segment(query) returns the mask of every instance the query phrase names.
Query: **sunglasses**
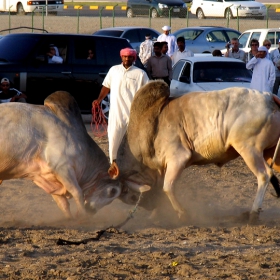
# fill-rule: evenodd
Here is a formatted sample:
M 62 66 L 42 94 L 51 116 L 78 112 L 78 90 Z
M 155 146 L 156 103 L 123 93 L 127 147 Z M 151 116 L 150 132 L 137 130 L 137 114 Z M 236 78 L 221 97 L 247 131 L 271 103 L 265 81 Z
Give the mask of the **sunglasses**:
M 2 87 L 9 87 L 9 84 L 1 84 Z
M 266 44 L 263 46 L 271 46 L 271 44 Z
M 251 46 L 259 46 L 259 44 L 251 44 Z

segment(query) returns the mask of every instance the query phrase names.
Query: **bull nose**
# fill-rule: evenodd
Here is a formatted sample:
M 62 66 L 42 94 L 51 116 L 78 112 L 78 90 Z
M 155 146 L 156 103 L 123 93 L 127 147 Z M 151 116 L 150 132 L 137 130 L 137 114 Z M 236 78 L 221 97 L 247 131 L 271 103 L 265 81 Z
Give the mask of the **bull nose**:
M 94 214 L 98 211 L 93 207 L 91 207 L 90 203 L 86 203 L 85 206 L 86 211 L 91 214 Z

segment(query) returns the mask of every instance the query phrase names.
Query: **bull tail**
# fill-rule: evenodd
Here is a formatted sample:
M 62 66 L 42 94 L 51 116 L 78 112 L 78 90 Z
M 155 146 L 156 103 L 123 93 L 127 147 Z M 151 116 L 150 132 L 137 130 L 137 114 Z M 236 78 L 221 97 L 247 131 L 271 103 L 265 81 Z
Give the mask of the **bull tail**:
M 272 184 L 277 195 L 276 195 L 278 199 L 280 196 L 280 191 L 279 182 L 278 178 L 274 175 L 273 175 L 270 180 L 271 184 Z

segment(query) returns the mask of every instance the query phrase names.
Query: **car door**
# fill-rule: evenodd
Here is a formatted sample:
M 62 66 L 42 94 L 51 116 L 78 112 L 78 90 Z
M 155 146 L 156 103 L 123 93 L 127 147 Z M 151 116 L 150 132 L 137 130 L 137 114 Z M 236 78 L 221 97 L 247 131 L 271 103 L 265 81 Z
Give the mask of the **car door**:
M 208 51 L 212 53 L 213 50 L 216 49 L 220 49 L 220 50 L 224 48 L 227 42 L 227 37 L 223 30 L 215 30 L 207 32 L 206 36 L 206 40 L 208 48 Z
M 149 8 L 151 5 L 151 1 L 153 0 L 133 0 L 132 3 L 133 13 L 136 15 L 144 15 L 148 16 L 149 14 Z
M 112 66 L 117 65 L 121 63 L 120 50 L 130 46 L 126 39 L 110 37 L 88 36 L 75 36 L 73 39 L 73 85 L 72 92 L 82 112 L 91 112 L 92 105 L 92 101 L 98 98 L 104 78 Z M 87 59 L 88 48 L 92 50 L 94 54 L 91 60 Z
M 34 50 L 32 52 L 29 58 L 29 62 L 27 67 L 26 88 L 27 102 L 35 104 L 43 104 L 44 99 L 50 94 L 56 91 L 60 90 L 69 91 L 72 87 L 72 67 L 67 55 L 68 43 L 68 36 L 41 36 L 41 39 Z M 63 63 L 59 64 L 55 63 L 49 64 L 48 59 L 46 54 L 48 51 L 50 44 L 54 44 L 59 50 L 62 57 L 63 55 Z
M 182 95 L 185 93 L 190 92 L 192 81 L 191 68 L 191 64 L 189 61 L 181 60 L 174 65 L 173 70 L 173 74 L 171 83 L 170 88 L 170 92 L 172 97 L 177 97 Z
M 203 0 L 205 1 L 201 1 L 201 7 L 203 10 L 203 12 L 206 18 L 207 16 L 210 17 L 217 16 L 217 14 L 215 10 L 218 2 L 215 0 Z

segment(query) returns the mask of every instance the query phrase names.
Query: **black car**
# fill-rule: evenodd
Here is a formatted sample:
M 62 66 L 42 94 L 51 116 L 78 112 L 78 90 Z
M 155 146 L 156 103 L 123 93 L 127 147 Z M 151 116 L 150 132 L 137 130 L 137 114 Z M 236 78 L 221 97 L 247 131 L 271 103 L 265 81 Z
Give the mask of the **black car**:
M 187 11 L 187 5 L 181 0 L 128 0 L 127 3 L 127 8 L 126 12 L 128 18 L 131 18 L 135 16 L 142 15 L 150 16 L 154 18 L 162 16 L 170 16 L 168 15 L 182 17 L 182 18 L 186 17 Z
M 146 34 L 150 34 L 152 40 L 155 42 L 160 34 L 159 32 L 151 28 L 141 27 L 110 27 L 112 28 L 107 28 L 101 29 L 95 32 L 94 35 L 101 35 L 117 37 L 126 38 L 133 48 L 139 53 L 140 47 L 140 45 L 145 39 Z
M 104 78 L 110 67 L 121 63 L 120 50 L 131 46 L 126 39 L 103 36 L 80 35 L 64 34 L 45 34 L 23 33 L 5 35 L 0 41 L 0 79 L 6 77 L 11 81 L 12 86 L 27 94 L 27 103 L 38 104 L 43 104 L 44 100 L 47 96 L 55 91 L 62 90 L 67 91 L 73 95 L 77 102 L 82 112 L 91 112 L 92 101 L 98 97 L 102 84 Z M 60 55 L 63 59 L 63 64 L 48 64 L 48 60 L 46 54 L 51 43 L 58 48 Z M 87 59 L 89 50 L 93 50 L 93 59 Z M 143 66 L 138 58 L 135 65 L 143 69 Z

